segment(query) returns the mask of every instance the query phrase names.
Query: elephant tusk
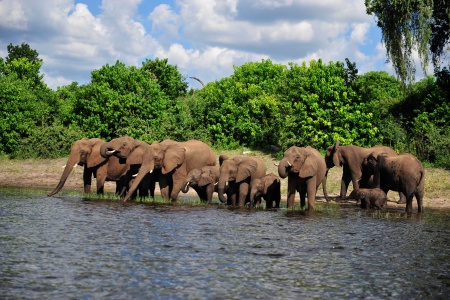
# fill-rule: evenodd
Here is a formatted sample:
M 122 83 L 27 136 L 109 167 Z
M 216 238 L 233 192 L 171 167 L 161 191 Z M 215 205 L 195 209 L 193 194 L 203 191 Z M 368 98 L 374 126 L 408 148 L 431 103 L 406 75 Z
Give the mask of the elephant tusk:
M 218 182 L 217 182 L 213 184 L 216 185 L 214 186 L 218 185 Z
M 79 164 L 76 164 L 72 167 L 74 168 Z
M 150 175 L 153 171 L 153 169 L 149 171 Z
M 136 174 L 132 175 L 133 178 L 136 178 L 138 174 L 137 172 Z
M 106 151 L 107 156 L 108 155 L 111 155 L 117 151 L 115 150 L 109 150 L 111 151 Z
M 287 163 L 289 167 L 292 167 L 292 165 L 287 159 Z
M 279 165 L 279 163 L 275 163 L 274 161 L 274 165 L 278 167 Z

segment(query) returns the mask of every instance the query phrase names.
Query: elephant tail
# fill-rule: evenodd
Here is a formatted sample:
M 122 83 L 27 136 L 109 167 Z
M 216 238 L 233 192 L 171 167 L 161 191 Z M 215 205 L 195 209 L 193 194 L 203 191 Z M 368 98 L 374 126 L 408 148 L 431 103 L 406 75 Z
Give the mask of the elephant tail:
M 421 170 L 420 173 L 421 176 L 419 180 L 418 184 L 416 188 L 416 193 L 422 191 L 422 192 L 424 191 L 425 181 L 425 170 Z

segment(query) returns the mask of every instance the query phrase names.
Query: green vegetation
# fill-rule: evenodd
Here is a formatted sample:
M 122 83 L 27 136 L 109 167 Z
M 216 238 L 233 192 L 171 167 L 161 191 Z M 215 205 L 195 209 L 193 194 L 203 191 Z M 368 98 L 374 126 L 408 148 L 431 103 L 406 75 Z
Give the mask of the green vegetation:
M 322 151 L 339 139 L 344 144 L 353 144 L 367 147 L 382 144 L 388 145 L 400 152 L 412 152 L 428 165 L 450 169 L 450 140 L 449 93 L 450 73 L 445 69 L 406 88 L 400 81 L 384 72 L 369 72 L 359 76 L 355 64 L 349 61 L 324 63 L 321 59 L 299 64 L 290 63 L 286 66 L 267 60 L 235 66 L 233 75 L 207 84 L 200 90 L 188 90 L 186 79 L 181 75 L 176 66 L 170 65 L 167 59 L 146 60 L 141 67 L 128 66 L 118 61 L 113 65 L 106 65 L 97 70 L 93 70 L 90 83 L 81 86 L 75 82 L 67 86 L 60 87 L 55 91 L 48 88 L 39 72 L 43 62 L 38 57 L 38 53 L 26 44 L 15 46 L 9 44 L 7 58 L 0 58 L 0 154 L 12 158 L 54 158 L 68 155 L 72 142 L 83 137 L 97 137 L 106 140 L 125 135 L 149 142 L 170 138 L 177 140 L 199 139 L 220 150 L 246 148 L 272 152 L 271 144 L 280 147 L 279 155 L 291 145 L 311 146 Z

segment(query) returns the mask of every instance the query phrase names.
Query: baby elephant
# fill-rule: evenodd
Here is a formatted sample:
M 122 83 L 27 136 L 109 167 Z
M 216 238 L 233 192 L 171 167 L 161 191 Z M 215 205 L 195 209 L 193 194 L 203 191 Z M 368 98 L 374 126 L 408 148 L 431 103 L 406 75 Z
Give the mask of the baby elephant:
M 273 172 L 262 177 L 253 179 L 251 182 L 250 199 L 250 205 L 252 206 L 257 203 L 261 201 L 261 196 L 266 202 L 266 208 L 273 208 L 273 202 L 275 202 L 275 209 L 280 207 L 281 194 L 280 187 L 280 178 L 276 175 Z
M 365 188 L 361 188 L 352 191 L 349 197 L 361 201 L 361 208 L 365 209 L 372 208 L 377 208 L 382 210 L 386 207 L 387 203 L 387 197 L 386 193 L 382 190 L 378 188 L 370 188 L 372 189 Z

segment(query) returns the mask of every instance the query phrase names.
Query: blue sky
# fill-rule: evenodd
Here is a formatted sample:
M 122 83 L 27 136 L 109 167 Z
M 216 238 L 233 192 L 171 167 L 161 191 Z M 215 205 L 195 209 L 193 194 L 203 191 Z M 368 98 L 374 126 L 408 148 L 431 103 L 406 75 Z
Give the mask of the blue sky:
M 200 88 L 199 83 L 187 77 L 196 76 L 206 83 L 230 76 L 234 65 L 238 66 L 250 61 L 269 59 L 276 63 L 286 64 L 290 62 L 299 63 L 320 58 L 324 61 L 343 61 L 346 57 L 355 62 L 360 74 L 371 70 L 393 72 L 391 65 L 386 63 L 385 49 L 381 42 L 380 29 L 376 27 L 374 18 L 365 13 L 364 0 L 184 0 L 162 1 L 134 0 L 48 0 L 44 1 L 28 0 L 0 0 L 0 56 L 6 57 L 8 43 L 19 45 L 24 42 L 37 51 L 44 62 L 42 70 L 45 82 L 53 89 L 76 81 L 81 84 L 89 83 L 91 72 L 106 64 L 113 64 L 118 60 L 128 65 L 140 66 L 145 59 L 168 58 L 170 63 L 177 66 L 193 88 Z

